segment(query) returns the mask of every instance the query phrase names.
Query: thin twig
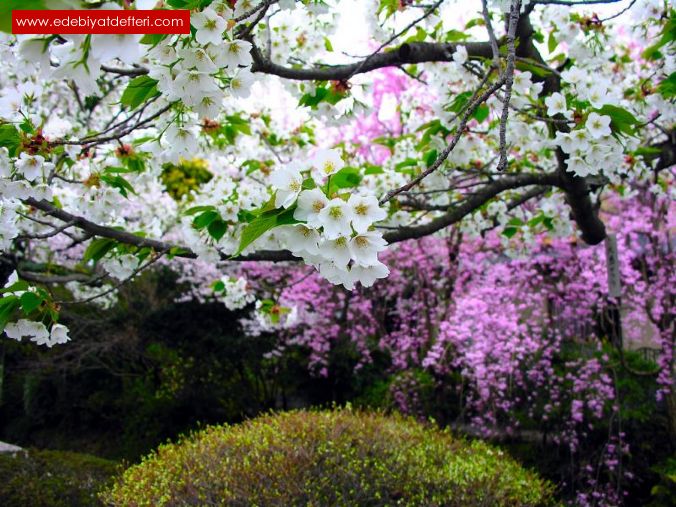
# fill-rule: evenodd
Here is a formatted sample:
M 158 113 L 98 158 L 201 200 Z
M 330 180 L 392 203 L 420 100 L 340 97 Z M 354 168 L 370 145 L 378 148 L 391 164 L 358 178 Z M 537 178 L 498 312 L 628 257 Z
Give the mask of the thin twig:
M 477 97 L 477 93 L 485 83 L 490 75 L 489 73 L 484 81 L 477 90 L 474 95 L 461 119 L 456 133 L 449 144 L 437 158 L 433 164 L 422 173 L 408 183 L 398 188 L 389 191 L 380 201 L 381 206 L 395 196 L 403 192 L 406 192 L 422 181 L 426 177 L 439 168 L 448 157 L 459 141 L 471 116 L 480 104 L 484 102 L 504 84 L 504 77 L 500 78 L 483 93 Z
M 507 152 L 506 131 L 509 114 L 509 107 L 511 99 L 514 76 L 516 51 L 515 44 L 516 27 L 518 22 L 521 5 L 521 0 L 513 0 L 511 5 L 507 38 L 508 47 L 507 66 L 504 77 L 505 83 L 505 95 L 499 130 L 500 144 L 500 159 L 498 163 L 497 170 L 502 171 L 507 167 Z

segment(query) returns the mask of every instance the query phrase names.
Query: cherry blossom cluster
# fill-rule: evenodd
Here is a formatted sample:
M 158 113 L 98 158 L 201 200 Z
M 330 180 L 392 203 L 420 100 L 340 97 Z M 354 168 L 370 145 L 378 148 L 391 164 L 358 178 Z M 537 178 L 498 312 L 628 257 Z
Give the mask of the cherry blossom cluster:
M 307 264 L 314 265 L 325 278 L 336 284 L 341 284 L 352 290 L 357 281 L 366 287 L 372 286 L 376 279 L 387 277 L 389 271 L 378 259 L 378 253 L 384 250 L 386 245 L 381 232 L 372 229 L 373 224 L 387 218 L 387 213 L 379 206 L 377 197 L 368 191 L 350 194 L 349 199 L 335 191 L 331 198 L 327 195 L 331 186 L 331 178 L 345 166 L 338 150 L 319 150 L 306 164 L 290 163 L 272 173 L 270 180 L 275 190 L 275 206 L 293 210 L 293 218 L 300 223 L 288 227 L 284 230 L 285 242 L 294 255 L 302 257 Z M 304 189 L 304 184 L 315 188 Z

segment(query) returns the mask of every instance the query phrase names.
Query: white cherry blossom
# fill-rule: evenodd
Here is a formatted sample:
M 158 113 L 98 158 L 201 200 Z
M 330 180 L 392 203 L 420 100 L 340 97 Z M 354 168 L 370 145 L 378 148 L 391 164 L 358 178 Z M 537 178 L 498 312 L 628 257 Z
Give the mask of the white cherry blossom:
M 351 258 L 350 240 L 345 236 L 339 236 L 334 239 L 329 239 L 321 243 L 320 248 L 321 254 L 324 258 L 333 262 L 338 268 L 346 268 Z
M 249 71 L 245 69 L 241 69 L 236 75 L 232 77 L 229 87 L 230 93 L 237 98 L 246 98 L 250 96 L 252 86 L 255 81 L 253 74 Z
M 344 161 L 343 161 L 339 151 L 334 149 L 319 149 L 311 159 L 310 163 L 313 168 L 312 174 L 320 181 L 326 178 L 326 177 L 334 174 L 344 167 Z
M 295 201 L 302 189 L 303 178 L 296 164 L 291 163 L 280 168 L 271 174 L 270 178 L 270 182 L 276 190 L 275 201 L 275 207 L 282 207 L 287 208 L 291 206 Z
M 366 267 L 378 264 L 378 253 L 386 249 L 387 243 L 383 238 L 380 232 L 373 231 L 359 234 L 352 238 L 349 243 L 349 247 L 352 260 L 358 265 Z
M 348 205 L 351 209 L 352 213 L 352 224 L 356 233 L 365 233 L 373 223 L 378 222 L 387 218 L 387 212 L 381 208 L 375 195 L 365 195 L 352 194 L 348 201 Z
M 317 228 L 322 225 L 319 215 L 323 208 L 328 204 L 329 200 L 321 189 L 317 188 L 309 190 L 304 190 L 299 194 L 297 207 L 294 211 L 294 219 L 301 221 L 305 221 L 309 226 Z
M 195 38 L 198 43 L 205 45 L 210 43 L 216 45 L 222 44 L 223 34 L 226 28 L 226 21 L 208 6 L 207 8 L 202 11 L 191 15 L 191 24 L 195 27 L 196 31 Z
M 588 117 L 585 125 L 591 136 L 595 139 L 599 139 L 603 137 L 608 136 L 612 133 L 610 127 L 611 119 L 609 116 L 601 115 L 593 111 Z
M 30 155 L 26 152 L 22 152 L 18 160 L 15 162 L 15 166 L 18 172 L 24 176 L 28 181 L 34 181 L 40 178 L 47 176 L 54 167 L 53 163 L 46 162 L 44 157 L 40 155 Z
M 234 70 L 241 66 L 246 67 L 250 67 L 252 63 L 252 57 L 250 53 L 252 46 L 250 42 L 237 39 L 235 40 L 225 42 L 222 48 L 219 48 L 218 64 L 232 70 Z
M 328 239 L 335 239 L 341 236 L 348 237 L 352 235 L 352 229 L 350 224 L 353 217 L 353 212 L 349 205 L 343 199 L 335 198 L 328 202 L 326 206 L 319 212 L 319 221 L 323 228 L 324 235 Z
M 321 237 L 317 230 L 309 227 L 303 224 L 296 224 L 287 227 L 285 230 L 286 234 L 286 242 L 290 251 L 295 255 L 299 256 L 314 255 L 319 255 L 319 244 Z

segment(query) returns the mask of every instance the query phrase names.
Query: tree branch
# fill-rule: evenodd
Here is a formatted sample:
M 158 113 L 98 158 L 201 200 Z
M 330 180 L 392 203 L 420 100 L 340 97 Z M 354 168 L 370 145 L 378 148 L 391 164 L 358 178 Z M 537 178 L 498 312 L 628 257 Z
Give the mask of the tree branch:
M 432 234 L 457 222 L 497 195 L 506 190 L 535 185 L 544 186 L 560 186 L 560 180 L 556 173 L 508 175 L 487 185 L 460 204 L 449 210 L 446 214 L 434 219 L 428 223 L 413 227 L 405 227 L 383 234 L 384 239 L 389 243 L 394 243 L 411 239 L 417 239 Z
M 495 91 L 501 87 L 504 82 L 504 76 L 494 83 L 480 95 L 478 95 L 479 89 L 475 92 L 459 123 L 457 131 L 448 145 L 431 165 L 419 175 L 406 184 L 390 191 L 380 200 L 380 204 L 387 202 L 393 197 L 403 192 L 406 192 L 422 181 L 426 177 L 436 170 L 444 163 L 459 141 L 471 116 L 477 108 L 491 96 Z M 484 85 L 490 74 L 490 72 L 481 84 L 480 88 Z
M 254 63 L 251 71 L 275 75 L 284 78 L 295 80 L 314 80 L 323 81 L 348 79 L 357 73 L 366 73 L 378 69 L 388 67 L 396 67 L 406 64 L 412 64 L 430 62 L 447 62 L 452 61 L 452 56 L 458 46 L 466 46 L 469 57 L 480 58 L 492 58 L 491 42 L 443 43 L 412 42 L 403 44 L 396 49 L 370 56 L 364 60 L 350 64 L 312 68 L 299 68 L 287 67 L 277 64 L 266 58 L 255 44 L 251 52 Z
M 190 249 L 183 246 L 154 239 L 141 237 L 127 232 L 100 225 L 56 207 L 45 200 L 38 201 L 30 197 L 23 202 L 55 218 L 68 223 L 92 235 L 113 239 L 122 243 L 136 246 L 140 248 L 149 247 L 159 253 L 164 253 L 176 248 L 176 257 L 195 259 L 199 256 Z M 239 256 L 233 259 L 224 254 L 220 255 L 223 260 L 250 261 L 271 261 L 275 262 L 295 259 L 288 251 L 261 251 L 245 256 Z

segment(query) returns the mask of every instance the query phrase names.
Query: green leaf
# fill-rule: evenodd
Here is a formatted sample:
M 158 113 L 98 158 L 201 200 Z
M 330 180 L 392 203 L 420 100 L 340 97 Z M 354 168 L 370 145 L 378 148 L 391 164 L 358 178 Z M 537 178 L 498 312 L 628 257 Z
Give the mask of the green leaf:
M 251 135 L 250 124 L 248 120 L 244 119 L 237 115 L 227 115 L 226 119 L 228 123 L 227 128 L 231 130 L 232 134 L 232 140 L 240 133 L 247 135 Z M 226 133 L 226 137 L 230 139 L 230 135 Z
M 366 175 L 383 174 L 384 172 L 382 166 L 370 165 L 370 164 L 365 167 L 364 174 Z
M 446 108 L 448 110 L 457 114 L 464 110 L 470 99 L 472 95 L 472 92 L 467 91 L 459 94 L 455 96 L 453 100 Z
M 645 147 L 640 147 L 633 152 L 637 156 L 652 157 L 659 156 L 663 151 L 659 148 L 649 146 Z
M 31 135 L 35 134 L 35 128 L 33 124 L 30 119 L 31 118 L 24 118 L 24 120 L 19 126 L 20 129 L 25 133 Z
M 115 166 L 109 166 L 105 168 L 103 172 L 106 174 L 112 174 L 110 175 L 125 173 L 131 173 L 136 172 L 127 167 Z
M 121 99 L 121 103 L 129 107 L 133 110 L 151 98 L 160 94 L 160 93 L 156 86 L 158 81 L 147 76 L 140 76 L 130 81 L 122 95 Z
M 222 238 L 227 230 L 228 224 L 220 218 L 215 219 L 217 220 L 212 221 L 209 225 L 207 229 L 211 237 L 218 241 Z
M 676 95 L 676 72 L 672 72 L 668 77 L 661 81 L 657 87 L 657 91 L 666 99 L 673 99 Z
M 293 216 L 295 206 L 285 210 L 283 209 L 275 210 L 272 212 L 267 212 L 257 217 L 245 227 L 242 233 L 238 250 L 232 257 L 240 255 L 243 250 L 268 231 L 278 226 L 299 223 Z
M 19 132 L 13 125 L 9 124 L 0 125 L 0 147 L 6 147 L 10 156 L 10 157 L 18 155 L 17 154 L 18 149 L 21 144 L 21 137 Z
M 379 9 L 378 7 L 377 14 L 379 15 L 383 12 L 385 12 L 385 19 L 389 18 L 398 10 L 400 5 L 398 0 L 380 0 Z
M 158 44 L 168 36 L 168 34 L 146 34 L 139 40 L 140 44 L 155 46 Z
M 215 210 L 214 206 L 209 205 L 206 205 L 202 206 L 198 206 L 192 207 L 185 211 L 185 215 L 191 215 L 195 214 L 199 212 L 210 211 Z
M 362 178 L 359 169 L 352 167 L 344 167 L 332 176 L 331 175 L 329 193 L 330 195 L 338 189 L 357 187 L 361 182 Z
M 177 9 L 183 9 L 194 10 L 203 8 L 210 4 L 213 0 L 167 0 L 167 4 Z
M 415 167 L 418 165 L 418 161 L 412 158 L 408 158 L 400 162 L 395 165 L 395 171 L 399 172 L 403 169 L 409 167 Z
M 548 51 L 552 54 L 558 45 L 558 43 L 554 35 L 554 32 L 550 32 L 548 39 Z
M 546 77 L 553 73 L 552 72 L 540 66 L 536 65 L 536 61 L 527 59 L 523 59 L 516 62 L 515 66 L 518 70 L 523 71 L 530 71 L 533 75 L 541 77 Z
M 541 213 L 536 216 L 532 218 L 528 221 L 528 226 L 533 227 L 534 227 L 543 222 L 545 218 L 545 214 Z
M 642 53 L 642 57 L 647 60 L 654 60 L 664 57 L 660 51 L 663 46 L 673 43 L 676 38 L 676 20 L 672 14 L 663 28 L 659 39 L 656 43 L 649 47 Z
M 177 256 L 189 253 L 189 250 L 186 249 L 181 247 L 175 247 L 177 246 L 170 248 L 169 252 L 168 253 L 168 259 L 172 259 Z
M 117 242 L 110 238 L 98 238 L 93 240 L 87 248 L 83 256 L 83 261 L 87 263 L 90 259 L 97 263 L 102 258 L 115 246 Z
M 211 223 L 220 218 L 220 216 L 218 212 L 214 210 L 210 210 L 202 213 L 196 217 L 193 221 L 193 225 L 197 230 L 202 229 L 209 226 Z
M 635 134 L 636 126 L 641 123 L 627 110 L 617 106 L 606 104 L 601 108 L 596 110 L 597 114 L 609 116 L 611 119 L 611 129 L 616 133 L 622 133 L 630 136 Z
M 446 34 L 444 38 L 446 42 L 458 42 L 466 39 L 470 37 L 469 36 L 463 32 L 454 29 L 450 29 Z
M 518 228 L 513 226 L 508 226 L 502 231 L 502 235 L 508 238 L 511 238 L 517 234 L 518 230 Z
M 43 303 L 43 299 L 36 294 L 32 292 L 26 292 L 21 295 L 20 300 L 21 307 L 24 314 L 28 315 L 35 310 Z
M 15 311 L 19 308 L 20 304 L 19 298 L 16 296 L 6 296 L 0 300 L 0 332 L 2 332 L 12 317 Z
M 128 192 L 130 192 L 135 195 L 136 193 L 132 185 L 123 177 L 119 175 L 108 175 L 104 174 L 100 176 L 100 180 L 115 188 L 126 198 L 128 197 Z
M 421 42 L 425 40 L 426 39 L 428 34 L 425 30 L 420 27 L 416 27 L 416 33 L 405 40 L 405 43 L 417 42 Z
M 28 290 L 29 284 L 23 280 L 19 280 L 8 287 L 0 290 L 0 294 L 19 292 L 23 291 Z
M 19 9 L 26 10 L 42 10 L 46 9 L 44 0 L 2 0 L 0 3 L 0 31 L 7 33 L 11 33 L 12 29 L 12 15 L 11 11 Z
M 223 281 L 221 280 L 217 280 L 219 281 L 214 282 L 212 286 L 214 292 L 221 292 L 225 290 L 225 285 Z
M 324 45 L 325 49 L 329 52 L 333 52 L 333 48 L 331 42 L 328 37 L 324 37 Z
M 465 29 L 469 29 L 475 26 L 484 26 L 485 24 L 483 17 L 479 18 L 474 18 L 465 24 Z
M 438 155 L 438 151 L 435 149 L 433 149 L 428 151 L 424 154 L 423 159 L 425 163 L 428 168 L 433 165 L 436 160 Z
M 299 106 L 307 106 L 312 108 L 317 106 L 328 94 L 328 89 L 324 87 L 317 87 L 313 95 L 308 93 L 303 95 L 299 101 Z
M 478 123 L 482 123 L 484 121 L 489 117 L 490 109 L 486 104 L 482 104 L 477 107 L 472 116 Z

